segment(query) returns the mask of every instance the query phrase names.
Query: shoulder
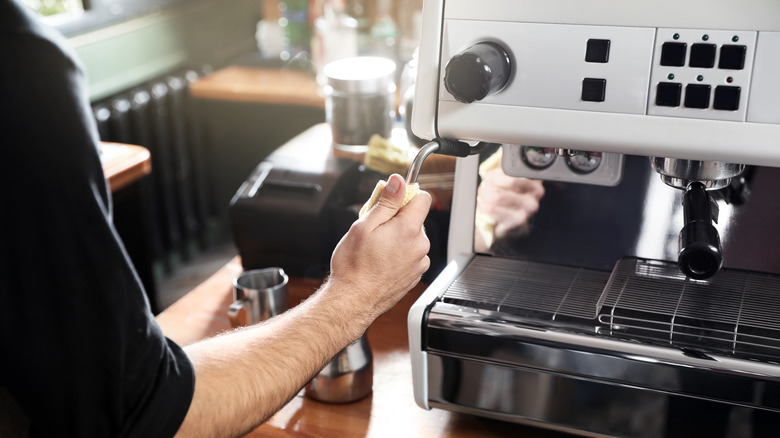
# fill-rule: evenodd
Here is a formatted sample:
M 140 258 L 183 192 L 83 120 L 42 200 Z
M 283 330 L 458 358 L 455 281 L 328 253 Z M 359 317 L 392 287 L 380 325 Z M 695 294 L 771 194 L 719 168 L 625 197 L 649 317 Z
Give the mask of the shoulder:
M 30 53 L 31 46 L 37 52 L 35 57 L 28 56 L 23 60 L 35 63 L 36 59 L 43 63 L 57 62 L 81 73 L 83 69 L 75 53 L 68 43 L 64 36 L 55 29 L 43 23 L 35 11 L 23 4 L 18 0 L 0 0 L 0 58 L 9 61 L 15 61 L 15 58 L 24 57 L 26 53 Z

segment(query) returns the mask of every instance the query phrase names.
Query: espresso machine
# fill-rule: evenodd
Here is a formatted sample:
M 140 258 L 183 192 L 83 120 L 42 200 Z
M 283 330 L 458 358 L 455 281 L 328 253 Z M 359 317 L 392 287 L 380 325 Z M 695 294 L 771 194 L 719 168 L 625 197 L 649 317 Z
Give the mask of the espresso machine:
M 659 0 L 651 2 L 604 0 L 425 0 L 412 121 L 413 134 L 429 141 L 417 158 L 459 147 L 451 216 L 447 265 L 409 311 L 408 324 L 415 400 L 422 408 L 449 410 L 588 436 L 653 437 L 732 437 L 777 436 L 780 429 L 780 185 L 780 3 L 775 0 Z M 501 170 L 509 176 L 543 181 L 544 194 L 522 233 L 496 237 L 487 249 L 474 246 L 481 231 L 476 197 L 482 180 L 479 167 L 500 151 Z

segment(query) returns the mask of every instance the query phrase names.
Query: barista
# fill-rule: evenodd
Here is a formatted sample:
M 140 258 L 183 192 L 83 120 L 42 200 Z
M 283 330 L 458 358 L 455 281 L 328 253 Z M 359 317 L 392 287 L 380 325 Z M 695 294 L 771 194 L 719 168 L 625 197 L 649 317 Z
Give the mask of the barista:
M 245 328 L 183 348 L 166 338 L 153 318 L 144 290 L 113 227 L 111 199 L 100 163 L 97 131 L 89 104 L 81 66 L 62 37 L 39 23 L 35 15 L 17 0 L 0 0 L 0 171 L 0 353 L 0 436 L 199 436 L 234 436 L 246 433 L 280 408 L 339 351 L 363 334 L 373 320 L 391 308 L 416 283 L 429 266 L 429 243 L 422 226 L 432 199 L 423 191 L 402 209 L 406 185 L 400 176 L 392 175 L 377 205 L 353 225 L 332 254 L 330 277 L 318 292 L 299 306 L 263 324 Z

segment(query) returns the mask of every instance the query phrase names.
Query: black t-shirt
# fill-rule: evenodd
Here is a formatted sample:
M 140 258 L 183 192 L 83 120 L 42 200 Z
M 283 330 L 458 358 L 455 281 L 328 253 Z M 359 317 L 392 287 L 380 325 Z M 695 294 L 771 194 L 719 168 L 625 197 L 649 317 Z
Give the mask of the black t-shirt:
M 111 201 L 99 159 L 97 131 L 88 101 L 82 68 L 62 36 L 38 23 L 34 14 L 15 0 L 0 0 L 0 389 L 5 388 L 30 421 L 30 436 L 126 436 L 161 437 L 175 434 L 189 407 L 194 389 L 194 374 L 191 363 L 180 347 L 163 336 L 152 314 L 144 291 L 112 224 Z

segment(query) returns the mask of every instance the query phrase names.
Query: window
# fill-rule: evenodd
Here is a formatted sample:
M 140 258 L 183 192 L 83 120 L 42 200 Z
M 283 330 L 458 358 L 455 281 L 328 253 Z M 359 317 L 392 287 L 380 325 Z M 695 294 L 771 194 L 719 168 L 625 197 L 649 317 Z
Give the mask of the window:
M 192 1 L 182 0 L 21 0 L 44 17 L 44 21 L 69 37 L 110 25 L 172 6 L 194 3 Z
M 23 0 L 21 1 L 35 10 L 41 15 L 46 17 L 64 13 L 71 14 L 76 14 L 84 12 L 84 6 L 82 0 Z

